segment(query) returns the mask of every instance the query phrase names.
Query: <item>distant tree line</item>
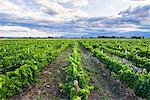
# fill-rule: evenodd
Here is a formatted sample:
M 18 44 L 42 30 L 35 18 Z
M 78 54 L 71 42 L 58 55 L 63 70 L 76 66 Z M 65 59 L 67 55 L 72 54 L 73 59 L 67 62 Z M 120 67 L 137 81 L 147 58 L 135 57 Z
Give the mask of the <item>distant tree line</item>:
M 111 36 L 99 36 L 96 38 L 126 38 L 128 37 L 123 37 Z M 129 38 L 134 39 L 144 39 L 144 36 L 139 37 L 141 36 L 133 36 Z
M 144 39 L 144 36 L 141 37 L 137 36 L 132 36 L 131 39 Z
M 124 37 L 110 36 L 102 36 L 92 37 L 88 37 L 84 36 L 80 38 L 130 38 L 128 37 Z M 68 37 L 55 37 L 47 36 L 49 37 L 15 37 L 18 38 L 28 38 L 32 39 L 33 38 L 33 39 L 38 38 L 70 38 Z M 131 36 L 133 37 L 129 37 L 132 39 L 144 39 L 144 36 Z M 9 38 L 16 38 L 14 37 L 6 37 Z M 6 38 L 4 37 L 0 37 L 1 38 Z
M 124 38 L 126 37 L 122 37 L 112 36 L 99 36 L 96 38 Z

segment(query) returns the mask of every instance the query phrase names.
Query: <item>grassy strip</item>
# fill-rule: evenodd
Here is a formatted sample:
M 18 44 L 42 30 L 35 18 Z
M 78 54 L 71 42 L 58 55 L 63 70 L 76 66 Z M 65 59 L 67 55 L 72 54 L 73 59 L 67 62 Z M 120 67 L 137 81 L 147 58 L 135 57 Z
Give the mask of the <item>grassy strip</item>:
M 89 93 L 90 95 L 90 90 L 94 89 L 93 88 L 93 87 L 88 85 L 89 81 L 89 77 L 87 75 L 84 71 L 81 65 L 81 59 L 78 48 L 77 44 L 76 43 L 73 47 L 73 52 L 70 56 L 70 62 L 69 66 L 65 68 L 66 78 L 65 82 L 64 84 L 60 83 L 59 85 L 60 89 L 60 91 L 66 93 L 66 94 L 68 97 L 68 99 L 73 100 L 87 100 L 88 98 Z

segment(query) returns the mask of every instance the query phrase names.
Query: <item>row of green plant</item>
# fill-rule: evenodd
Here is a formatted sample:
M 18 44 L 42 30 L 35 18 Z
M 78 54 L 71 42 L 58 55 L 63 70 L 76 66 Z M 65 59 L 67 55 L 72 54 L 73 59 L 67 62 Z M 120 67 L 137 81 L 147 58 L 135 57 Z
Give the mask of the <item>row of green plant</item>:
M 59 49 L 63 43 L 64 44 L 66 43 L 63 41 L 50 41 L 44 40 L 46 41 L 42 40 L 26 40 L 26 42 L 22 40 L 16 40 L 12 41 L 13 40 L 9 41 L 3 41 L 6 42 L 2 44 L 0 55 L 0 72 L 3 73 L 10 71 L 12 71 L 18 68 L 23 65 L 26 61 L 27 60 L 36 59 L 41 57 L 37 55 L 40 55 L 42 53 L 46 53 L 48 56 L 49 54 L 50 49 L 52 52 L 50 53 L 54 53 L 53 52 L 52 50 Z M 50 55 L 49 57 L 51 58 Z M 2 42 L 1 40 L 0 42 Z M 57 42 L 59 43 L 56 43 Z
M 140 57 L 145 57 L 150 59 L 150 40 L 148 39 L 139 40 L 141 39 L 134 40 L 131 40 L 127 39 L 129 40 L 108 40 L 102 41 L 103 43 L 106 42 L 105 45 L 109 48 L 114 50 L 118 50 L 122 52 L 127 52 L 125 51 L 130 52 L 134 55 L 136 55 Z
M 93 87 L 88 85 L 89 83 L 89 78 L 85 71 L 83 69 L 81 65 L 81 58 L 79 52 L 79 50 L 77 45 L 76 43 L 73 47 L 73 51 L 71 55 L 70 56 L 69 64 L 65 69 L 65 71 L 66 79 L 64 84 L 60 83 L 59 85 L 60 89 L 61 92 L 65 93 L 68 97 L 68 99 L 73 100 L 87 100 L 88 98 L 89 93 L 90 95 L 90 90 L 94 89 L 93 88 Z
M 47 42 L 44 43 L 44 40 L 43 43 L 38 43 L 41 45 L 41 49 L 37 48 L 36 47 L 32 53 L 31 51 L 26 55 L 26 53 L 22 53 L 22 57 L 23 56 L 27 56 L 26 60 L 24 59 L 23 59 L 20 67 L 12 71 L 9 71 L 3 74 L 0 74 L 0 99 L 6 99 L 14 95 L 24 91 L 27 88 L 34 82 L 36 82 L 36 79 L 42 69 L 45 67 L 52 61 L 64 50 L 68 47 L 70 42 L 68 42 L 64 43 L 64 41 L 58 42 L 61 43 L 61 47 L 60 45 L 57 45 L 57 41 L 56 41 L 51 44 L 47 44 Z M 42 44 L 44 44 L 50 45 L 50 49 L 49 48 L 49 47 L 43 47 Z M 39 42 L 41 41 L 36 41 Z M 50 43 L 49 41 L 48 43 Z M 56 44 L 53 44 L 54 43 Z
M 122 52 L 118 50 L 114 50 L 109 48 L 105 46 L 103 46 L 99 47 L 105 51 L 118 56 L 121 57 L 128 59 L 130 61 L 131 61 L 137 66 L 141 68 L 146 68 L 148 72 L 149 70 L 150 72 L 150 59 L 149 59 L 145 57 L 141 57 L 132 53 L 133 52 Z
M 125 52 L 127 53 L 121 52 L 117 50 L 110 49 L 104 46 L 101 47 L 99 47 L 101 51 L 102 50 L 103 50 L 109 53 L 116 55 L 120 57 L 125 58 L 128 60 L 133 62 L 133 64 L 140 68 L 146 68 L 147 71 L 150 71 L 150 59 L 146 58 L 141 58 L 140 56 L 134 55 L 130 52 Z
M 92 46 L 90 47 L 94 49 L 95 48 L 99 48 L 102 52 L 102 50 L 109 53 L 116 55 L 120 57 L 125 58 L 130 61 L 132 61 L 135 66 L 142 68 L 146 68 L 147 71 L 150 71 L 150 59 L 149 59 L 145 57 L 141 57 L 133 53 L 132 52 L 134 51 L 130 52 L 132 51 L 124 48 L 123 48 L 122 44 L 118 43 L 119 44 L 114 44 L 117 42 L 114 42 L 115 40 L 113 42 L 109 40 L 106 42 L 107 41 L 103 42 L 105 41 L 99 41 L 97 44 L 97 41 L 90 42 L 86 42 L 88 43 L 86 44 Z M 111 42 L 113 43 L 109 43 L 109 41 Z M 121 49 L 118 49 L 119 48 Z
M 141 97 L 144 98 L 150 99 L 150 71 L 148 74 L 146 70 L 144 70 L 141 72 L 134 72 L 132 68 L 127 64 L 126 65 L 119 61 L 115 59 L 113 59 L 111 58 L 98 48 L 93 49 L 90 45 L 86 45 L 88 44 L 84 42 L 82 42 L 82 45 L 86 48 L 90 50 L 93 55 L 94 56 L 98 58 L 101 62 L 105 64 L 108 69 L 116 75 L 116 77 L 117 77 L 128 87 L 129 87 L 134 90 L 134 91 L 136 95 Z

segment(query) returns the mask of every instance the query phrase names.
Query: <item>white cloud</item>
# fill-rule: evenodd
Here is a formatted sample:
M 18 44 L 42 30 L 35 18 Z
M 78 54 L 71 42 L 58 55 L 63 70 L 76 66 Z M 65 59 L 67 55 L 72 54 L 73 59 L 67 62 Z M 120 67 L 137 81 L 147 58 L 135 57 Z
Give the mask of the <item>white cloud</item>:
M 29 31 L 30 29 L 26 27 L 16 26 L 0 26 L 0 31 L 11 31 L 15 30 L 24 31 Z
M 54 0 L 57 2 L 64 3 L 68 3 L 68 2 L 73 4 L 73 5 L 77 7 L 86 6 L 89 2 L 89 0 Z
M 150 4 L 150 0 L 137 1 L 125 0 L 89 0 L 89 3 L 84 7 L 83 7 L 85 12 L 86 12 L 90 15 L 88 16 L 95 17 L 102 17 L 117 16 L 117 14 L 121 11 L 125 10 L 129 7 L 132 6 L 130 7 L 134 7 L 148 5 Z
M 43 9 L 47 9 L 47 12 L 49 10 L 54 12 L 55 13 L 54 17 L 53 15 L 54 19 L 57 18 L 57 20 L 65 20 L 72 19 L 70 20 L 74 19 L 86 17 L 88 17 L 88 15 L 79 9 L 78 8 L 70 9 L 65 8 L 61 5 L 56 2 L 51 2 L 47 0 L 43 0 L 41 1 L 37 1 L 38 4 L 41 5 L 42 10 Z
M 0 9 L 0 13 L 7 14 L 11 15 L 10 19 L 16 18 L 16 19 L 20 18 L 27 19 L 42 21 L 65 21 L 81 18 L 89 16 L 84 12 L 81 10 L 77 8 L 73 8 L 71 9 L 65 8 L 60 4 L 56 3 L 58 2 L 54 2 L 47 0 L 38 0 L 33 2 L 36 6 L 36 8 L 32 8 L 32 9 L 28 6 L 24 5 L 23 0 L 22 3 L 21 1 L 22 5 L 19 5 L 14 3 L 7 0 L 3 0 L 2 2 L 1 0 Z
M 139 29 L 138 26 L 137 26 L 133 24 L 126 24 L 122 25 L 115 26 L 113 27 L 112 25 L 112 28 L 102 28 L 108 31 L 112 31 L 117 33 L 118 32 L 123 32 L 121 33 L 126 32 L 138 31 L 143 32 L 150 32 L 150 30 L 148 29 Z M 131 32 L 131 34 L 132 34 L 132 33 Z
M 16 26 L 0 26 L 0 37 L 46 37 L 50 36 L 53 37 L 59 37 L 63 35 L 62 33 L 56 32 L 58 33 L 54 32 L 50 33 L 50 32 L 41 31 L 36 29 L 31 29 L 26 27 Z
M 112 31 L 119 32 L 138 31 L 145 32 L 149 32 L 149 28 L 148 28 L 150 21 L 150 13 L 148 9 L 150 9 L 149 5 L 147 8 L 142 6 L 142 5 L 145 5 L 150 4 L 150 0 L 141 1 L 121 0 L 2 0 L 0 6 L 0 36 L 18 36 L 22 37 L 27 36 L 42 36 L 40 37 L 47 36 L 62 36 L 68 34 L 65 32 L 71 33 L 75 32 L 76 34 L 85 33 L 95 33 L 102 32 L 101 30 L 110 32 Z M 94 12 L 99 16 L 106 16 L 108 17 L 89 18 L 89 14 L 91 16 L 97 16 L 92 12 Z M 124 9 L 128 8 L 130 5 L 132 9 L 128 9 L 124 11 Z M 121 9 L 121 12 L 123 9 L 123 11 L 118 17 L 118 11 L 119 13 Z M 92 7 L 90 12 L 89 9 L 90 5 Z M 87 9 L 87 13 L 85 13 L 85 9 Z M 143 7 L 137 7 L 138 5 L 139 5 Z M 109 15 L 114 15 L 112 16 Z M 11 26 L 8 25 L 13 25 Z
M 85 6 L 88 4 L 88 0 L 72 0 L 73 4 L 78 7 Z

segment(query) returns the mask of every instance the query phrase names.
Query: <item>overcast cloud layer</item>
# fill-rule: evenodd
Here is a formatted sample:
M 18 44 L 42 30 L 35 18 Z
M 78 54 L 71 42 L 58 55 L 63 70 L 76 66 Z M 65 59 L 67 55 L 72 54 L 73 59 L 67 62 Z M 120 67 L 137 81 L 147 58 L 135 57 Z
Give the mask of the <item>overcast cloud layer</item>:
M 54 36 L 54 37 L 61 36 L 70 37 L 91 36 L 106 35 L 113 36 L 111 35 L 124 36 L 130 36 L 134 35 L 141 36 L 150 37 L 150 0 L 2 0 L 0 3 L 0 37 L 41 37 Z

